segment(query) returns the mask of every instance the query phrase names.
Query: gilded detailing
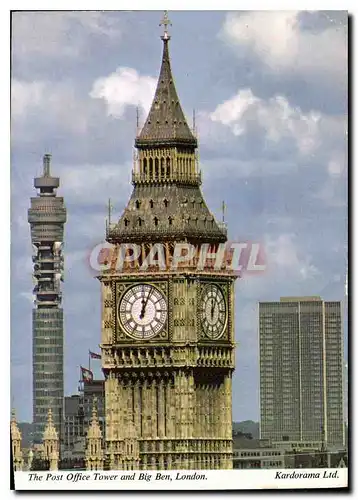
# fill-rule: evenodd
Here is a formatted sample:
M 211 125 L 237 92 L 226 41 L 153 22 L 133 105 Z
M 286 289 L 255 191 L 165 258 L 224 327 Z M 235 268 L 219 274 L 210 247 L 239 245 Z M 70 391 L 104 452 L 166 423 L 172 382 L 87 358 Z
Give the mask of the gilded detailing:
M 138 150 L 134 155 L 134 163 L 132 179 L 134 184 L 146 184 L 152 182 L 162 183 L 166 184 L 175 182 L 197 186 L 201 184 L 201 174 L 198 165 L 198 158 L 196 153 L 181 147 L 173 147 L 162 149 L 154 148 Z

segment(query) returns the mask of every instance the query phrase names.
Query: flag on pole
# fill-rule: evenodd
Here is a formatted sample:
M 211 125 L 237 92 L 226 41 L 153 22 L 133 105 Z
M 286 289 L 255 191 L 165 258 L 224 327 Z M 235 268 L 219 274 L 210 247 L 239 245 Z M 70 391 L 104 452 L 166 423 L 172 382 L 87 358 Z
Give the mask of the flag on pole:
M 93 373 L 92 371 L 81 366 L 81 371 L 82 381 L 90 382 L 93 381 Z
M 91 359 L 101 359 L 101 355 L 93 352 L 89 350 L 89 354 Z

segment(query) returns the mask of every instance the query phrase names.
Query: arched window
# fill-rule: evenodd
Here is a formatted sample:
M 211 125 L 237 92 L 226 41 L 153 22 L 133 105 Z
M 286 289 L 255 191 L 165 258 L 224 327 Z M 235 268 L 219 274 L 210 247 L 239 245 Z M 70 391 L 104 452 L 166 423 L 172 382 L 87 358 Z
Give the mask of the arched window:
M 138 225 L 141 227 L 143 225 L 143 221 L 139 216 L 138 221 Z
M 126 217 L 124 220 L 124 223 L 125 227 L 128 227 L 129 223 L 129 221 Z
M 155 158 L 155 178 L 158 179 L 159 179 L 159 159 L 157 158 Z
M 153 168 L 153 159 L 151 158 L 149 158 L 149 177 L 152 178 L 153 178 L 153 173 L 154 175 Z
M 149 203 L 150 204 L 150 208 L 153 209 L 154 205 L 154 201 L 151 199 Z
M 158 226 L 158 223 L 159 221 L 157 217 L 154 217 L 154 220 L 153 218 L 155 226 Z
M 148 159 L 144 158 L 143 163 L 143 172 L 144 176 L 147 176 L 147 160 Z
M 168 207 L 168 203 L 169 203 L 167 199 L 164 199 L 163 202 L 166 209 Z
M 161 165 L 161 177 L 163 180 L 165 176 L 165 172 L 164 159 L 162 156 L 160 161 Z
M 138 200 L 137 201 L 136 199 L 135 204 L 136 209 L 139 209 L 140 207 L 141 202 Z
M 173 219 L 170 215 L 168 219 L 169 225 L 172 225 Z
M 170 177 L 170 159 L 168 156 L 166 159 L 166 176 L 169 177 Z

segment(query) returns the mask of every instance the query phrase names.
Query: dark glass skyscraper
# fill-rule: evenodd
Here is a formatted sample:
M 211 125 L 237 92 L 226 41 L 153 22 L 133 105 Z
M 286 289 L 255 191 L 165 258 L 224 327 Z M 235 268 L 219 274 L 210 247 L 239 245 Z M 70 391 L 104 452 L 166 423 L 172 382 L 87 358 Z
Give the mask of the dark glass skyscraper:
M 33 312 L 33 408 L 34 442 L 41 441 L 46 422 L 48 409 L 52 410 L 54 424 L 58 433 L 62 435 L 64 386 L 63 379 L 63 311 L 61 307 L 61 294 L 60 283 L 63 279 L 63 256 L 62 251 L 64 227 L 66 220 L 66 211 L 62 197 L 57 197 L 56 190 L 59 186 L 59 178 L 50 176 L 50 165 L 51 155 L 45 154 L 43 160 L 43 176 L 34 179 L 34 187 L 39 190 L 36 197 L 31 198 L 31 207 L 28 212 L 28 221 L 31 227 L 34 269 L 33 275 L 35 286 L 33 291 L 36 296 Z

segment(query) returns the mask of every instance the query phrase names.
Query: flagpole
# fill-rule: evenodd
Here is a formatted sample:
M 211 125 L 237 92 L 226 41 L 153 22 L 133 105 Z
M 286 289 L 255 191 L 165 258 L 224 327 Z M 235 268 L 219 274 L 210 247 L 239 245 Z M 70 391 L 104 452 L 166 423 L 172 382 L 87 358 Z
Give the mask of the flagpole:
M 91 370 L 91 360 L 90 362 L 91 359 L 90 350 L 88 351 L 89 357 L 89 370 Z

